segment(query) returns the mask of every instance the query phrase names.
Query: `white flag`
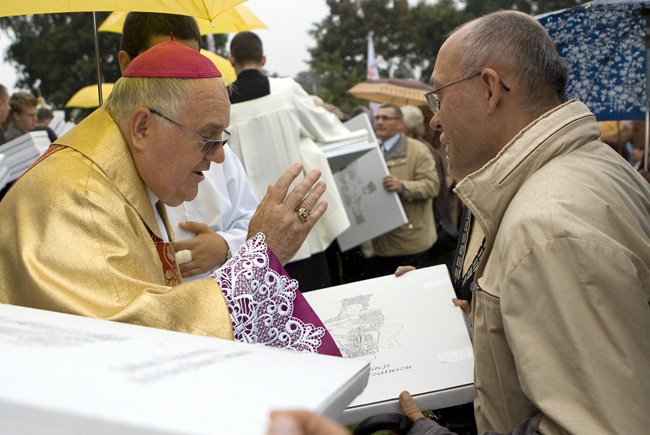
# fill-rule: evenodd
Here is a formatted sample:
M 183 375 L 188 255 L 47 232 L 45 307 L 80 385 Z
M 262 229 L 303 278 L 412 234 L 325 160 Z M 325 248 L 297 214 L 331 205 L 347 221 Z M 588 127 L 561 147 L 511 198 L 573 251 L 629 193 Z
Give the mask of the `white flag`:
M 368 35 L 367 56 L 367 79 L 370 80 L 379 79 L 378 69 L 375 57 L 375 53 L 373 37 L 373 33 L 371 31 Z
M 367 80 L 374 80 L 379 79 L 378 67 L 376 62 L 374 44 L 373 36 L 373 32 L 368 33 L 367 58 Z M 380 104 L 375 102 L 369 103 L 369 108 L 374 116 L 375 115 Z

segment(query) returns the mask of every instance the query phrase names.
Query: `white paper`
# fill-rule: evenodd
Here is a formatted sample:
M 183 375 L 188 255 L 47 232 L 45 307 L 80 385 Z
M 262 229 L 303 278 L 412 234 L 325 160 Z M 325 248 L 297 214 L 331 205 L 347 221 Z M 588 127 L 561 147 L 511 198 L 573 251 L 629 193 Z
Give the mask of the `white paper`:
M 361 392 L 368 378 L 369 368 L 366 362 L 276 349 L 224 340 L 0 304 L 0 433 L 43 434 L 96 433 L 184 433 L 265 434 L 271 409 L 307 409 L 337 418 L 350 401 Z
M 1 189 L 10 181 L 10 174 L 8 166 L 6 164 L 6 157 L 4 154 L 0 154 L 0 189 Z
M 343 169 L 358 158 L 370 150 L 377 146 L 375 142 L 368 140 L 365 130 L 352 132 L 349 136 L 337 141 L 330 141 L 326 143 L 320 142 L 318 144 L 328 160 L 332 172 L 335 173 Z
M 57 110 L 53 112 L 54 116 L 52 120 L 48 126 L 60 137 L 76 126 L 75 122 L 65 121 L 65 112 L 61 110 Z
M 46 131 L 33 131 L 7 142 L 0 147 L 0 151 L 5 155 L 6 159 L 5 163 L 9 169 L 9 181 L 15 180 L 21 175 L 46 151 L 50 144 Z
M 347 424 L 357 423 L 369 416 L 384 412 L 400 412 L 397 396 L 401 391 L 408 390 L 423 409 L 436 409 L 471 402 L 473 398 L 473 354 L 470 338 L 461 309 L 453 305 L 452 300 L 455 296 L 446 266 L 439 265 L 410 272 L 400 277 L 392 275 L 304 293 L 307 299 L 328 328 L 345 357 L 353 357 L 358 360 L 369 361 L 371 365 L 370 379 L 364 392 L 355 399 L 344 413 L 343 421 Z
M 360 113 L 360 114 L 350 119 L 343 124 L 352 131 L 359 131 L 364 130 L 366 133 L 368 142 L 372 142 L 377 143 L 376 137 L 374 133 L 374 128 L 372 123 L 368 115 L 364 113 Z

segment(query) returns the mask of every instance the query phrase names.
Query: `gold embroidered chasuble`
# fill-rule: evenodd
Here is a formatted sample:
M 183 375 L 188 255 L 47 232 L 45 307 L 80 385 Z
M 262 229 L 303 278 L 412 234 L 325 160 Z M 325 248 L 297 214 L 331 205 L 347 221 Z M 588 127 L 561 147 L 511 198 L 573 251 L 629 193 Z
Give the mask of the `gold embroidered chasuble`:
M 3 248 L 0 258 L 0 302 L 185 332 L 231 339 L 233 335 L 227 306 L 216 280 L 209 278 L 171 286 L 166 284 L 163 267 L 151 234 L 162 240 L 146 187 L 137 172 L 128 147 L 115 123 L 101 107 L 55 143 L 66 146 L 42 160 L 16 182 L 0 204 L 0 244 Z

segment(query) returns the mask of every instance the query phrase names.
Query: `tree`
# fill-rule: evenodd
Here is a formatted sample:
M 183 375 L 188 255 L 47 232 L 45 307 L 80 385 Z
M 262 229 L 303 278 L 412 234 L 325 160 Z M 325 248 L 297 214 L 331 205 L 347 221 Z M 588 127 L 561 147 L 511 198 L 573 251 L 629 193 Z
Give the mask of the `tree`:
M 589 0 L 466 0 L 465 12 L 469 18 L 477 17 L 493 11 L 504 9 L 512 9 L 535 15 L 571 7 L 584 3 Z
M 11 17 L 3 18 L 0 23 L 5 32 L 15 35 L 15 41 L 8 47 L 6 59 L 17 66 L 18 74 L 17 87 L 31 89 L 36 93 L 40 92 L 47 102 L 55 108 L 62 108 L 69 98 L 81 87 L 97 83 L 97 67 L 93 32 L 94 26 L 92 13 L 70 13 Z M 116 60 L 116 55 L 119 50 L 120 34 L 101 32 L 99 36 L 100 69 L 103 82 L 114 82 L 120 76 L 119 67 Z M 97 13 L 97 23 L 101 23 L 109 13 Z M 39 79 L 40 85 L 38 90 L 33 87 Z
M 462 13 L 457 8 L 454 0 L 441 0 L 432 6 L 421 2 L 414 6 L 411 12 L 415 18 L 411 24 L 411 32 L 413 40 L 419 42 L 413 46 L 413 56 L 419 59 L 420 73 L 419 79 L 425 82 L 429 81 L 438 52 L 449 33 L 465 21 Z
M 310 65 L 313 72 L 319 76 L 321 85 L 317 94 L 325 101 L 335 105 L 345 112 L 350 111 L 355 105 L 368 103 L 364 101 L 354 99 L 346 92 L 351 86 L 366 79 L 366 60 L 367 38 L 370 31 L 374 32 L 375 49 L 379 59 L 380 76 L 413 77 L 418 66 L 413 50 L 417 43 L 413 37 L 411 26 L 413 17 L 407 0 L 326 0 L 331 14 L 310 33 L 318 43 L 310 52 L 312 59 Z

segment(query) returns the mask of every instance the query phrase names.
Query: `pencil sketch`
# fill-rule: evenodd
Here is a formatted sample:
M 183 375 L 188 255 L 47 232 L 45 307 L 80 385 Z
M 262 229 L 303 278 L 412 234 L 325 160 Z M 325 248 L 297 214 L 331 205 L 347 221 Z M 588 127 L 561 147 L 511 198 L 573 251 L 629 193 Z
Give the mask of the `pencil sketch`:
M 385 317 L 381 309 L 370 309 L 369 301 L 373 294 L 366 294 L 340 300 L 341 310 L 337 316 L 329 319 L 324 322 L 344 357 L 368 360 L 374 360 L 382 348 L 388 349 L 400 346 L 397 336 L 404 325 L 384 325 Z
M 373 193 L 377 190 L 376 184 L 371 180 L 367 182 L 361 179 L 357 161 L 350 164 L 345 168 L 334 174 L 340 194 L 348 210 L 351 211 L 356 225 L 360 225 L 366 222 L 361 203 L 363 196 Z

